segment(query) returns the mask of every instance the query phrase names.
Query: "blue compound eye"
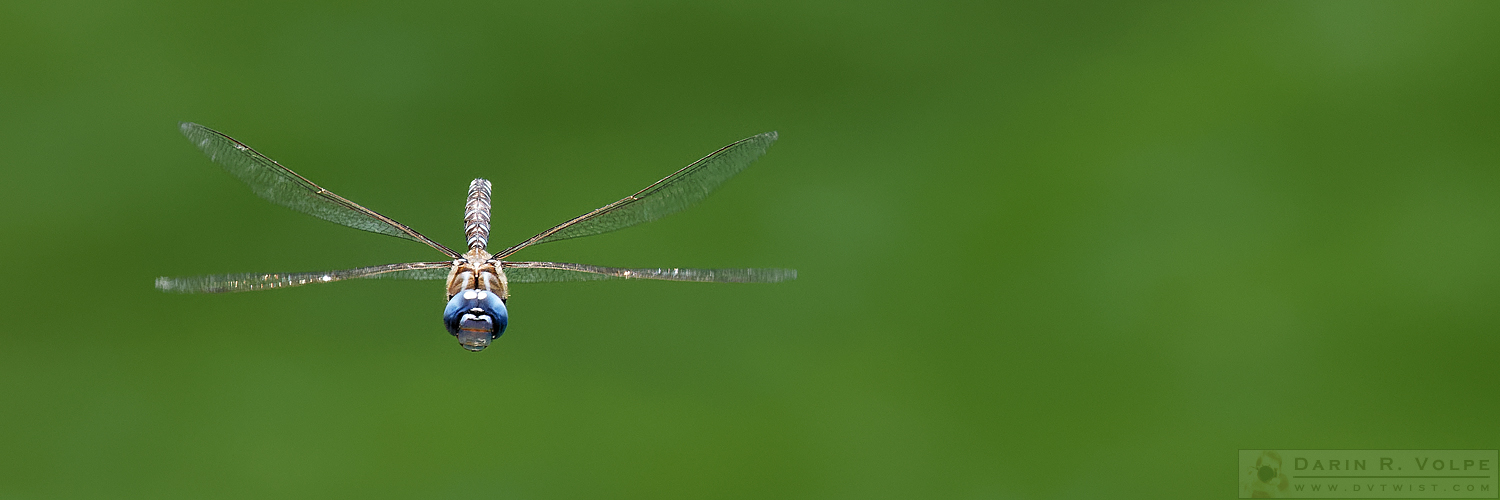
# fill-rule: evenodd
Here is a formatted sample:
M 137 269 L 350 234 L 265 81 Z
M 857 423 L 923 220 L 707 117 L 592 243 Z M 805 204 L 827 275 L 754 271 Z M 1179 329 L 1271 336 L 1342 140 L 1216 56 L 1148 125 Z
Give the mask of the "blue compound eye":
M 487 347 L 492 339 L 496 338 L 502 334 L 508 323 L 508 312 L 503 302 L 497 294 L 483 290 L 467 289 L 453 296 L 445 307 L 443 319 L 448 331 L 458 339 L 462 347 L 471 351 L 479 351 Z

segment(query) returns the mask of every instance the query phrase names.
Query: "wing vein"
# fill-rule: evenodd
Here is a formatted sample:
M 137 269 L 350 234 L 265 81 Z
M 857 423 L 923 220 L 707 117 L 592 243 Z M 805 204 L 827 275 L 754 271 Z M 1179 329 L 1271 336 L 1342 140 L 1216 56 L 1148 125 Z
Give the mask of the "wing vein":
M 403 224 L 325 189 L 234 138 L 198 124 L 184 122 L 180 131 L 212 160 L 238 179 L 247 184 L 256 195 L 271 202 L 332 222 L 358 229 L 422 242 L 452 258 L 460 258 L 460 254 L 436 242 Z
M 708 196 L 711 192 L 762 155 L 777 138 L 776 132 L 769 132 L 747 138 L 721 148 L 700 159 L 649 185 L 636 193 L 552 227 L 495 255 L 496 259 L 502 259 L 532 245 L 604 233 L 655 220 L 690 207 Z
M 609 279 L 643 279 L 694 282 L 751 283 L 771 283 L 796 279 L 798 273 L 792 269 L 758 268 L 706 269 L 682 268 L 617 268 L 584 264 L 549 262 L 501 262 L 509 283 L 523 283 L 600 280 Z
M 452 262 L 422 262 L 391 264 L 333 271 L 285 273 L 248 273 L 182 277 L 158 277 L 155 284 L 156 288 L 164 292 L 187 293 L 218 293 L 250 291 L 289 287 L 361 278 L 387 278 L 427 280 L 446 279 Z

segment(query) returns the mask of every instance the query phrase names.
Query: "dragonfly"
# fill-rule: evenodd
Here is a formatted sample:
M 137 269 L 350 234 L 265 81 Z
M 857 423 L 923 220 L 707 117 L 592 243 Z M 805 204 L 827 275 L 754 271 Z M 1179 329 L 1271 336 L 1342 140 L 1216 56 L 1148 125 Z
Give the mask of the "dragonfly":
M 408 226 L 329 191 L 229 136 L 196 123 L 182 123 L 179 130 L 215 163 L 249 186 L 259 198 L 344 226 L 423 243 L 446 256 L 447 260 L 390 264 L 332 271 L 277 273 L 249 273 L 157 278 L 155 285 L 160 291 L 180 293 L 216 293 L 266 290 L 360 278 L 391 278 L 446 281 L 446 305 L 443 312 L 444 326 L 463 348 L 478 353 L 504 332 L 508 323 L 507 301 L 511 284 L 612 279 L 643 279 L 694 282 L 766 283 L 796 279 L 795 269 L 763 268 L 692 269 L 688 268 L 621 268 L 572 263 L 504 260 L 533 245 L 605 233 L 662 218 L 692 206 L 762 155 L 777 138 L 776 132 L 763 133 L 727 145 L 624 198 L 565 221 L 493 254 L 487 250 L 490 227 L 491 183 L 481 177 L 470 182 L 464 209 L 464 231 L 468 248 L 462 254 L 431 239 Z

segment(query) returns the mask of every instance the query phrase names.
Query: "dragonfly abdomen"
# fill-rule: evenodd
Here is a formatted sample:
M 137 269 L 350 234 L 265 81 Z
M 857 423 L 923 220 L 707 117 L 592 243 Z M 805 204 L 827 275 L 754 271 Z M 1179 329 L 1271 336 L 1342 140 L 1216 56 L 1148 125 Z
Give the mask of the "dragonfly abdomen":
M 483 249 L 487 246 L 487 242 L 490 225 L 490 215 L 491 183 L 485 179 L 479 178 L 472 181 L 470 187 L 465 209 L 465 232 L 468 245 L 470 250 Z

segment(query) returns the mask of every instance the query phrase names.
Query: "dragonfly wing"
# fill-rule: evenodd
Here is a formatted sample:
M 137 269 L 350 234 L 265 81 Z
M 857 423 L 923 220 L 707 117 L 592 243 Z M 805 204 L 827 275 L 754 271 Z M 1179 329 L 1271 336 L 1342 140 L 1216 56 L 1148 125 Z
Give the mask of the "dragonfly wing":
M 386 278 L 432 280 L 447 278 L 452 262 L 417 262 L 385 265 L 334 271 L 290 273 L 253 273 L 184 277 L 158 277 L 154 286 L 161 291 L 179 293 L 216 293 L 249 291 L 289 287 L 359 278 Z
M 769 132 L 747 138 L 724 147 L 625 198 L 560 224 L 497 254 L 495 258 L 503 258 L 531 245 L 603 233 L 658 219 L 689 207 L 707 197 L 713 190 L 761 156 L 777 138 L 776 132 Z
M 459 254 L 396 221 L 324 189 L 266 156 L 226 135 L 198 124 L 181 123 L 181 132 L 213 161 L 249 186 L 255 194 L 269 201 L 322 219 L 358 229 L 422 242 L 454 258 L 459 258 Z
M 649 269 L 616 268 L 582 264 L 547 262 L 502 262 L 508 283 L 524 283 L 597 280 L 610 279 L 644 279 L 698 282 L 761 283 L 779 282 L 796 279 L 797 270 L 768 268 L 718 269 L 667 268 Z

